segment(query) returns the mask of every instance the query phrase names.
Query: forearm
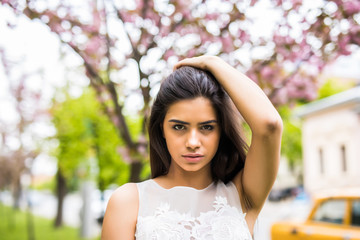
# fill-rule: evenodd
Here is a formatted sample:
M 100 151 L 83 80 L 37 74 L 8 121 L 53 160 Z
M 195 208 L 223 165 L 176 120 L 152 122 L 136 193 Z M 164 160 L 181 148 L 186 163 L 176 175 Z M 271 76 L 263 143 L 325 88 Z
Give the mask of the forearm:
M 253 134 L 262 134 L 262 135 L 274 132 L 276 129 L 281 128 L 281 119 L 278 113 L 270 101 L 265 94 L 256 83 L 218 57 L 209 57 L 205 64 L 204 68 L 212 73 L 220 83 L 228 94 L 241 114 L 252 130 Z

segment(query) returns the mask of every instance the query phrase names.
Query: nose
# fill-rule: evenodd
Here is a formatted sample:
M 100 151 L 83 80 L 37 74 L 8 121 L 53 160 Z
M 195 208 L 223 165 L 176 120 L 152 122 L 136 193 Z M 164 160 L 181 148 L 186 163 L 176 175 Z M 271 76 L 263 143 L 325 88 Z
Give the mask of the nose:
M 186 147 L 190 149 L 196 149 L 200 147 L 201 143 L 199 134 L 196 129 L 194 129 L 189 132 L 186 143 Z

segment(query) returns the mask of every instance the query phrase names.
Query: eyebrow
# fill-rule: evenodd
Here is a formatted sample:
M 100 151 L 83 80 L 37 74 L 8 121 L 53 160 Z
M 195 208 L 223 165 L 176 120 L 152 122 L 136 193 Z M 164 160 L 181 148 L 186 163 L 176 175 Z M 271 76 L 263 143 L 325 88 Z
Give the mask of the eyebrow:
M 167 122 L 171 122 L 178 123 L 186 125 L 190 125 L 190 123 L 183 121 L 175 119 L 171 119 Z M 209 121 L 200 122 L 199 125 L 209 124 L 210 123 L 216 123 L 219 121 L 215 120 L 207 120 Z

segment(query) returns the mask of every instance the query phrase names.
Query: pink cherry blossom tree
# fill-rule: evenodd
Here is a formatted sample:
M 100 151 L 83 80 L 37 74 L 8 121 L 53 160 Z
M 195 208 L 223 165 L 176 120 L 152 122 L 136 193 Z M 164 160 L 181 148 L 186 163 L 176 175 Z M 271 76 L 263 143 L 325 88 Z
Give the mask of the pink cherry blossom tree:
M 81 6 L 69 1 L 51 1 L 29 0 L 25 1 L 1 0 L 2 4 L 13 9 L 15 13 L 46 24 L 60 40 L 82 58 L 86 74 L 90 80 L 91 86 L 96 90 L 98 99 L 103 105 L 104 110 L 117 128 L 121 137 L 126 144 L 126 148 L 121 150 L 124 159 L 129 159 L 132 167 L 131 181 L 138 181 L 143 159 L 147 157 L 147 146 L 145 124 L 148 117 L 151 99 L 158 86 L 159 80 L 169 73 L 166 69 L 171 69 L 171 65 L 179 59 L 208 53 L 220 56 L 243 71 L 262 87 L 273 103 L 278 106 L 300 100 L 308 101 L 316 97 L 317 83 L 316 78 L 326 65 L 342 55 L 348 55 L 360 46 L 360 5 L 359 1 L 341 0 L 316 1 L 316 5 L 310 1 L 288 0 L 249 1 L 219 0 L 189 0 L 177 1 L 173 0 L 93 1 L 81 1 Z M 125 118 L 124 110 L 127 96 L 137 94 L 142 97 L 142 107 L 139 114 L 142 118 L 143 126 L 141 136 L 132 136 Z M 134 63 L 136 64 L 139 76 L 137 89 L 133 90 L 126 89 L 125 78 L 119 78 L 117 73 Z M 274 23 L 267 28 L 258 28 L 256 24 L 260 19 L 263 24 Z
M 13 111 L 9 111 L 10 108 L 2 109 L 2 115 L 0 118 L 0 132 L 1 136 L 0 151 L 0 163 L 1 167 L 0 174 L 0 189 L 6 188 L 11 190 L 13 197 L 13 204 L 14 208 L 20 208 L 20 199 L 22 191 L 21 176 L 26 173 L 31 176 L 31 170 L 32 164 L 41 151 L 41 143 L 42 136 L 36 132 L 38 122 L 44 123 L 49 117 L 43 103 L 43 95 L 41 90 L 33 88 L 29 86 L 29 81 L 34 80 L 35 72 L 22 72 L 18 69 L 23 69 L 24 67 L 21 61 L 12 61 L 6 54 L 5 50 L 0 47 L 0 61 L 4 74 L 3 83 L 8 89 L 8 96 L 3 96 L 3 106 L 9 105 L 13 105 Z

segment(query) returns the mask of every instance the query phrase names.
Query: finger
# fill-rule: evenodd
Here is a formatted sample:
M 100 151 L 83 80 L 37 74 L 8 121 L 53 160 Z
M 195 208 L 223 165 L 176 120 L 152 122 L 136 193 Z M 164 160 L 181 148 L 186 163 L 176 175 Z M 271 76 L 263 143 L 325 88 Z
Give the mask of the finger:
M 183 66 L 188 65 L 189 65 L 189 59 L 187 58 L 185 59 L 184 59 L 176 63 L 173 68 L 175 70 Z

